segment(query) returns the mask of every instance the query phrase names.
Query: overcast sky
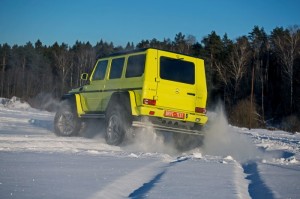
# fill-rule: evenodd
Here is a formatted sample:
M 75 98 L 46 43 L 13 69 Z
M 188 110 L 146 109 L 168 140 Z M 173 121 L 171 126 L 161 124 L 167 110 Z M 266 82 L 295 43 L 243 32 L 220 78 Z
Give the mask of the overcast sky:
M 174 39 L 175 35 L 180 32 L 186 35 L 194 35 L 199 41 L 213 30 L 222 36 L 227 33 L 230 39 L 234 39 L 239 36 L 246 35 L 257 25 L 264 28 L 268 34 L 276 27 L 281 26 L 285 28 L 295 24 L 300 25 L 300 0 L 294 0 L 183 0 L 67 0 L 0 0 L 0 44 L 8 43 L 12 45 L 16 44 L 23 45 L 30 41 L 33 43 L 40 39 L 44 45 L 51 45 L 55 42 L 61 43 L 63 42 L 72 45 L 78 40 L 83 42 L 90 41 L 93 45 L 102 39 L 108 42 L 112 42 L 116 45 L 126 45 L 127 42 L 134 42 L 135 45 L 143 39 L 151 39 L 155 38 L 159 40 L 166 38 Z

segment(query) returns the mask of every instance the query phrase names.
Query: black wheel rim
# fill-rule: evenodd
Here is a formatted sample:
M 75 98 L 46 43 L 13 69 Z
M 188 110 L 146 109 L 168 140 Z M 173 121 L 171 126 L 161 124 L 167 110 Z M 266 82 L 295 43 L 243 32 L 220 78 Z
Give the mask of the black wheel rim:
M 106 137 L 108 142 L 112 144 L 118 144 L 122 136 L 122 125 L 120 120 L 118 116 L 114 114 L 109 119 L 107 126 L 107 133 Z
M 76 124 L 74 116 L 71 112 L 65 112 L 61 114 L 60 114 L 57 121 L 57 127 L 63 136 L 64 135 L 69 135 L 73 133 L 74 129 Z

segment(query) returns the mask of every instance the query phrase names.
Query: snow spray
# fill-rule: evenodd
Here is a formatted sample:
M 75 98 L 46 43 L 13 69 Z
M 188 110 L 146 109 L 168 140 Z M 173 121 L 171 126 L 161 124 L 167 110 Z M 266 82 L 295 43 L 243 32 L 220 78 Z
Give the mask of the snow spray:
M 124 147 L 125 150 L 134 151 L 138 151 L 152 153 L 164 153 L 172 155 L 177 153 L 177 151 L 174 147 L 172 142 L 169 142 L 169 140 L 173 136 L 169 133 L 164 134 L 159 132 L 157 133 L 154 128 L 150 127 L 138 129 L 132 132 L 132 135 L 127 136 L 127 143 Z M 170 135 L 170 138 L 167 136 Z
M 204 130 L 205 135 L 203 147 L 202 151 L 208 155 L 227 156 L 231 156 L 236 160 L 242 163 L 259 158 L 262 154 L 251 141 L 248 137 L 237 132 L 235 128 L 229 125 L 221 105 L 216 107 L 216 111 L 208 113 L 209 121 L 206 126 Z
M 60 100 L 53 97 L 51 93 L 41 92 L 35 98 L 31 100 L 34 105 L 34 107 L 38 108 L 42 110 L 46 110 L 50 112 L 55 112 L 59 109 L 60 105 Z

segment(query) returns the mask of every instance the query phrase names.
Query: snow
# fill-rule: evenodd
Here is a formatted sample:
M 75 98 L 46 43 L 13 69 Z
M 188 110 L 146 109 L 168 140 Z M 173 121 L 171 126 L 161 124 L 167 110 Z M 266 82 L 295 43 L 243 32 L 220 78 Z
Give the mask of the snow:
M 120 146 L 111 146 L 106 144 L 101 133 L 101 127 L 91 128 L 92 136 L 76 137 L 56 137 L 53 132 L 53 123 L 54 113 L 37 110 L 22 102 L 16 98 L 11 100 L 0 98 L 0 198 L 68 198 L 72 199 L 81 198 L 87 199 L 110 198 L 218 198 L 299 198 L 300 192 L 300 135 L 281 131 L 272 131 L 261 129 L 249 129 L 235 127 L 228 124 L 221 109 L 216 111 L 218 113 L 210 113 L 210 122 L 204 131 L 206 135 L 203 146 L 186 152 L 179 152 L 169 143 L 165 144 L 161 136 L 150 131 L 142 131 L 132 140 Z
M 0 98 L 0 101 L 2 105 L 8 108 L 13 109 L 21 109 L 25 110 L 32 109 L 28 103 L 26 102 L 22 102 L 20 98 L 14 97 L 13 97 L 9 100 L 4 98 Z

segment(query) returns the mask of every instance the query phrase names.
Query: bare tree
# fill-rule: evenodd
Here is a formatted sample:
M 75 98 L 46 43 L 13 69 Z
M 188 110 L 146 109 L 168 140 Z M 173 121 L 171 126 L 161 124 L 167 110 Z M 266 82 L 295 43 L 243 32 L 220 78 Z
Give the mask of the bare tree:
M 228 68 L 225 64 L 225 63 L 217 61 L 214 64 L 215 68 L 214 68 L 217 74 L 220 79 L 220 80 L 225 86 L 225 87 L 229 85 L 230 83 L 229 78 L 230 80 L 230 75 L 228 73 L 227 67 Z
M 186 39 L 187 51 L 189 52 L 193 44 L 194 45 L 196 42 L 196 37 L 192 35 L 188 35 Z
M 239 85 L 247 70 L 247 66 L 249 62 L 250 55 L 249 44 L 248 39 L 245 37 L 241 37 L 239 38 L 238 38 L 236 43 L 233 46 L 231 54 L 229 60 L 230 60 L 230 64 L 229 69 L 230 76 L 234 81 L 234 101 L 236 100 L 237 90 L 238 92 Z
M 281 62 L 282 66 L 282 71 L 284 75 L 288 78 L 290 85 L 290 112 L 292 112 L 293 108 L 293 90 L 294 68 L 294 63 L 295 59 L 299 56 L 300 42 L 300 30 L 299 26 L 293 26 L 288 29 L 284 30 L 279 28 L 275 29 L 272 33 L 272 38 L 273 44 L 275 48 L 275 51 Z
M 219 80 L 223 85 L 223 90 L 224 106 L 226 106 L 226 102 L 228 102 L 230 105 L 230 100 L 226 97 L 228 97 L 228 88 L 230 88 L 231 84 L 230 77 L 231 75 L 229 71 L 228 70 L 228 63 L 225 63 L 221 61 L 215 61 L 214 66 L 214 71 L 215 71 L 217 76 L 219 79 Z
M 75 86 L 81 86 L 81 82 L 80 75 L 84 72 L 88 72 L 88 71 L 93 65 L 95 61 L 96 54 L 95 51 L 92 46 L 88 43 L 75 42 L 77 43 L 74 45 L 72 50 L 74 51 L 74 59 L 75 63 L 74 64 L 76 67 L 76 74 L 74 71 L 76 83 Z
M 55 49 L 53 52 L 55 60 L 56 66 L 58 68 L 61 80 L 61 95 L 63 94 L 66 87 L 65 86 L 67 75 L 68 75 L 70 70 L 71 58 L 69 55 L 68 47 L 67 45 L 63 43 L 60 47 L 56 43 L 55 45 Z

